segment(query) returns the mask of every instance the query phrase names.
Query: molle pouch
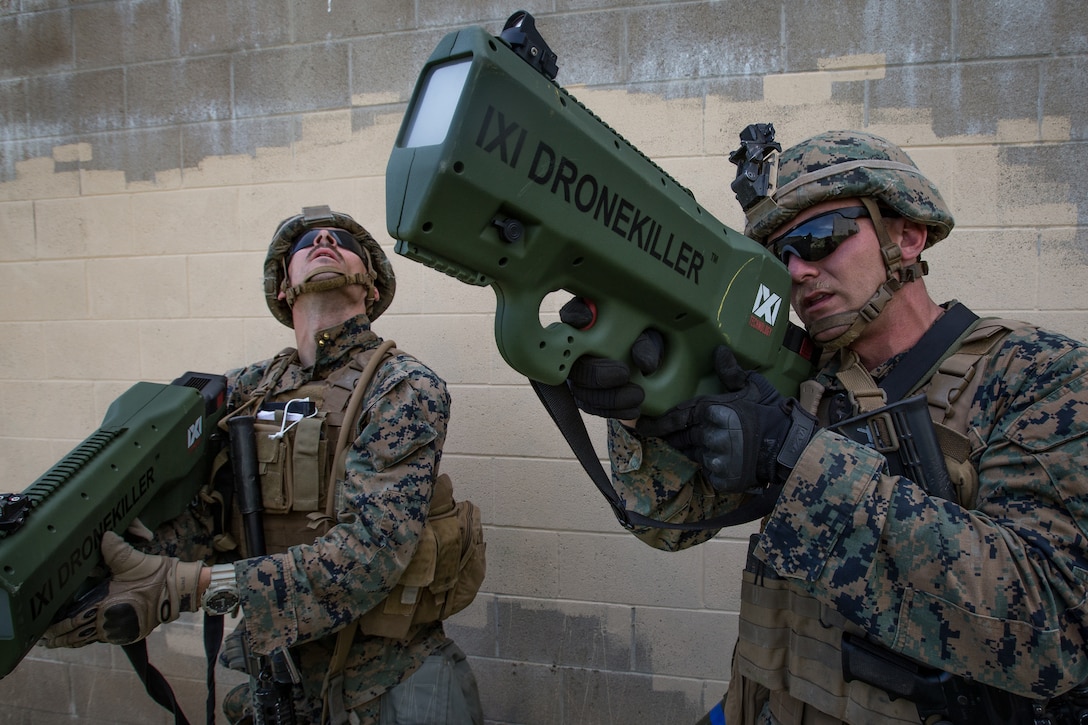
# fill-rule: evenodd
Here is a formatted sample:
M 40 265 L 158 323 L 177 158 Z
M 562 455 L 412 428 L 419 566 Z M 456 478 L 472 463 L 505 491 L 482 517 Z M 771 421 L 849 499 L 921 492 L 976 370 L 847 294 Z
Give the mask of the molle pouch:
M 266 514 L 306 513 L 319 510 L 322 504 L 321 497 L 327 483 L 327 442 L 325 434 L 325 414 L 317 412 L 313 402 L 293 400 L 286 403 L 264 403 L 258 413 L 255 430 L 263 506 Z
M 481 585 L 485 574 L 485 546 L 479 509 L 471 501 L 455 501 L 448 477 L 440 475 L 427 524 L 436 547 L 436 559 L 432 578 L 421 598 L 415 621 L 443 620 L 463 609 L 473 600 Z
M 483 540 L 482 521 L 478 507 L 468 501 L 454 501 L 450 478 L 444 474 L 437 479 L 430 511 L 413 557 L 398 583 L 386 598 L 362 617 L 360 627 L 364 633 L 399 639 L 405 637 L 412 625 L 443 620 L 465 608 L 475 597 L 485 576 L 485 544 Z
M 416 615 L 429 585 L 433 581 L 439 552 L 436 539 L 433 534 L 428 520 L 411 561 L 398 582 L 386 598 L 366 613 L 360 620 L 360 627 L 363 633 L 397 639 L 405 639 L 412 624 L 421 621 Z
M 479 508 L 470 501 L 453 502 L 451 493 L 451 505 L 448 511 L 431 516 L 435 526 L 435 537 L 438 542 L 438 556 L 434 579 L 428 588 L 434 607 L 434 618 L 443 620 L 467 607 L 474 599 L 485 576 L 485 557 L 486 545 L 483 539 L 482 522 Z

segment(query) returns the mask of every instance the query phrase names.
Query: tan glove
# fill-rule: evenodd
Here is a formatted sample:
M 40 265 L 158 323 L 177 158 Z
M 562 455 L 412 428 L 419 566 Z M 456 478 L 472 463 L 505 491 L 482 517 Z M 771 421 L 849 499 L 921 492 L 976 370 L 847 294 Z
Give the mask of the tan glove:
M 67 618 L 53 624 L 46 631 L 43 638 L 47 647 L 80 647 L 95 642 L 123 645 L 144 639 L 159 624 L 176 620 L 182 611 L 197 611 L 200 605 L 197 594 L 202 562 L 182 562 L 176 558 L 144 554 L 129 545 L 116 533 L 108 532 L 102 538 L 101 549 L 104 561 L 111 571 L 112 577 L 76 603 L 77 609 Z

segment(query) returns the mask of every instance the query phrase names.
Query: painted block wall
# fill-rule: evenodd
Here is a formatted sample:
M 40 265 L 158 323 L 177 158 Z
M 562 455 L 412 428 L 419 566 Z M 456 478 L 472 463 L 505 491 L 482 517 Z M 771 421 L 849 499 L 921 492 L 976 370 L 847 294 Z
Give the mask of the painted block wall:
M 471 656 L 489 722 L 519 724 L 693 723 L 721 697 L 728 680 L 748 526 L 724 531 L 707 544 L 674 555 L 652 550 L 622 531 L 522 377 L 506 365 L 493 344 L 494 296 L 394 254 L 385 226 L 384 169 L 418 71 L 439 40 L 451 30 L 479 24 L 495 35 L 514 10 L 527 9 L 558 56 L 558 82 L 694 193 L 704 208 L 735 229 L 744 224 L 729 188 L 735 169 L 726 159 L 747 124 L 773 121 L 784 146 L 830 128 L 862 128 L 901 144 L 941 189 L 956 216 L 956 231 L 928 254 L 930 289 L 938 299 L 958 298 L 979 312 L 1031 320 L 1081 339 L 1088 338 L 1088 93 L 1088 19 L 1079 0 L 842 0 L 624 2 L 605 0 L 533 0 L 511 7 L 498 2 L 399 0 L 0 0 L 0 410 L 0 489 L 21 491 L 99 425 L 109 403 L 139 379 L 165 383 L 187 370 L 218 372 L 274 354 L 294 338 L 267 313 L 260 288 L 263 255 L 277 223 L 306 205 L 326 204 L 355 216 L 385 245 L 398 277 L 396 300 L 375 329 L 429 363 L 448 381 L 454 401 L 444 464 L 462 495 L 482 505 L 489 540 L 487 581 L 476 603 L 450 621 L 448 630 Z M 0 723 L 139 723 L 172 721 L 143 694 L 120 651 L 97 645 L 73 652 L 37 649 L 0 683 Z M 199 618 L 188 616 L 151 636 L 151 657 L 176 688 L 191 720 L 201 719 L 204 677 Z M 603 451 L 603 424 L 588 420 L 598 451 Z M 220 672 L 220 694 L 238 679 Z M 548 299 L 545 318 L 562 303 Z

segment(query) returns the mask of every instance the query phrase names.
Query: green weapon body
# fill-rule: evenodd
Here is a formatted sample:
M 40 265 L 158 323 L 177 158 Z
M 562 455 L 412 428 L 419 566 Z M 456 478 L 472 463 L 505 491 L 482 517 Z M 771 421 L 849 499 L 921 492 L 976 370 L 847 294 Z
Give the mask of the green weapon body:
M 760 245 L 716 220 L 686 189 L 502 40 L 477 27 L 449 33 L 438 45 L 421 72 L 386 169 L 387 226 L 399 253 L 470 284 L 492 286 L 496 295 L 495 338 L 506 363 L 529 378 L 552 386 L 564 382 L 575 359 L 587 354 L 629 361 L 629 347 L 646 328 L 657 329 L 665 338 L 665 360 L 655 373 L 633 377 L 647 391 L 642 413 L 653 415 L 697 394 L 720 392 L 711 356 L 717 344 L 729 344 L 743 366 L 760 371 L 786 395 L 793 395 L 812 369 L 805 334 L 788 320 L 789 275 L 785 267 Z M 558 321 L 543 327 L 540 318 L 543 298 L 560 289 L 589 300 L 597 307 L 595 324 L 582 330 Z
M 221 437 L 217 433 L 217 423 L 225 414 L 226 382 L 224 376 L 188 373 L 169 385 L 139 382 L 110 404 L 101 427 L 21 493 L 0 496 L 0 677 L 8 675 L 41 637 L 55 617 L 83 592 L 101 564 L 100 540 L 107 529 L 122 534 L 137 517 L 150 530 L 181 513 L 208 480 Z

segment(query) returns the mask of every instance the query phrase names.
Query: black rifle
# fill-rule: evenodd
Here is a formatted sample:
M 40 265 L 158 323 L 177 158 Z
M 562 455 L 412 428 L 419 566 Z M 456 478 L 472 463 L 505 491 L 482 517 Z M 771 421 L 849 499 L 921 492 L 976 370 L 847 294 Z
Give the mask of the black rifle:
M 1037 719 L 1033 700 L 920 664 L 860 637 L 844 634 L 842 642 L 842 658 L 844 681 L 849 682 L 856 679 L 884 690 L 893 699 L 907 699 L 916 705 L 921 723 L 925 725 L 1034 725 L 1048 720 Z
M 832 425 L 833 430 L 876 450 L 885 456 L 890 474 L 905 477 L 921 486 L 927 493 L 951 501 L 956 501 L 956 494 L 948 473 L 924 395 L 917 395 Z
M 856 679 L 883 690 L 893 699 L 904 698 L 916 704 L 921 724 L 929 725 L 975 725 L 980 722 L 995 725 L 1032 725 L 1037 723 L 1032 700 L 923 665 L 863 638 L 844 633 L 842 644 L 842 662 L 844 679 L 848 682 Z M 951 501 L 957 500 L 943 457 L 924 395 L 918 395 L 836 424 L 832 429 L 885 454 L 890 474 L 902 476 L 920 485 L 927 493 Z
M 1088 681 L 1063 694 L 1049 701 L 1045 709 L 1046 725 L 1088 725 Z
M 263 514 L 253 416 L 237 416 L 229 420 L 230 451 L 239 509 L 242 516 L 248 556 L 260 556 L 266 553 L 262 518 Z M 254 725 L 296 725 L 293 702 L 293 685 L 301 681 L 290 653 L 282 646 L 269 655 L 247 655 L 247 669 L 256 679 Z

